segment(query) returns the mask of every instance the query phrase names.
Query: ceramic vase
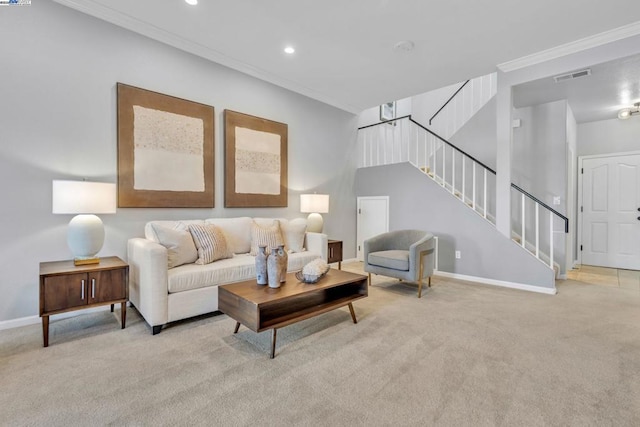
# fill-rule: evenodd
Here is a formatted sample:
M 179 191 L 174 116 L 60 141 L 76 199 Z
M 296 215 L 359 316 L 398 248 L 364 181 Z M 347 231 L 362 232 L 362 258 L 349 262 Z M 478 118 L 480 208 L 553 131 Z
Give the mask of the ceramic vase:
M 267 266 L 267 260 L 268 256 L 266 252 L 266 246 L 259 246 L 258 253 L 255 258 L 256 277 L 258 285 L 268 285 Z
M 284 250 L 284 245 L 280 245 L 278 248 L 278 264 L 280 268 L 280 282 L 283 283 L 286 281 L 287 270 L 288 262 L 288 255 L 285 249 Z
M 278 248 L 272 248 L 270 254 L 267 259 L 267 268 L 268 286 L 271 288 L 280 288 L 280 267 L 278 263 Z

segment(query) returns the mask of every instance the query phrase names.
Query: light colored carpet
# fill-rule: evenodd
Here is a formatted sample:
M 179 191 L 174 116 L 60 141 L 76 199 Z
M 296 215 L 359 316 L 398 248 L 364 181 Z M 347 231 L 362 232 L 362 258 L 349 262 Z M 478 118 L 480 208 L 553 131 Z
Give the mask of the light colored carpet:
M 354 326 L 346 307 L 279 330 L 276 359 L 269 359 L 270 332 L 256 334 L 242 327 L 238 335 L 232 335 L 235 322 L 224 315 L 207 316 L 174 324 L 155 337 L 134 309 L 129 310 L 127 329 L 119 329 L 118 311 L 93 313 L 57 321 L 52 317 L 49 348 L 43 349 L 39 324 L 0 332 L 0 425 L 141 425 L 331 425 L 616 426 L 640 426 L 640 295 L 627 289 L 562 282 L 556 297 L 437 278 L 420 300 L 416 296 L 416 286 L 376 276 L 369 297 L 354 303 L 359 322 Z M 358 264 L 344 266 L 358 270 Z

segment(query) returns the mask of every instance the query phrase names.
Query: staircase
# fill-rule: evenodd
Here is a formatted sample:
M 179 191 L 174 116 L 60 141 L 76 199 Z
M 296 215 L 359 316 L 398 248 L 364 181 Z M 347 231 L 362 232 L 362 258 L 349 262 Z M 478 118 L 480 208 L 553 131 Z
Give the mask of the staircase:
M 373 125 L 361 127 L 358 131 L 359 167 L 367 167 L 409 162 L 427 177 L 435 182 L 470 209 L 490 223 L 495 226 L 496 174 L 494 170 L 472 156 L 449 143 L 447 139 L 432 129 L 440 128 L 450 136 L 462 127 L 464 123 L 495 95 L 495 74 L 464 83 L 460 88 L 430 120 L 433 125 L 431 129 L 421 124 L 409 115 Z M 521 188 L 512 183 L 512 238 L 519 246 L 558 273 L 560 263 L 565 263 L 561 258 L 554 259 L 557 236 L 568 232 L 568 219 L 558 212 Z M 486 86 L 488 90 L 482 90 L 482 100 L 473 100 L 470 90 Z M 463 101 L 455 101 L 456 97 L 471 99 L 470 107 L 464 107 Z M 453 119 L 448 125 L 437 121 L 447 115 Z

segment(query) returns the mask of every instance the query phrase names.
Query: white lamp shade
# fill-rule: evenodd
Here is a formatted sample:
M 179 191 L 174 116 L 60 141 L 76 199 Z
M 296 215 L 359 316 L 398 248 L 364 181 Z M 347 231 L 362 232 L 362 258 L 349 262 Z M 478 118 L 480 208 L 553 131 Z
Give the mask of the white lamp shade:
M 329 213 L 329 195 L 325 194 L 301 194 L 300 197 L 301 213 Z
M 55 214 L 111 214 L 116 213 L 116 185 L 112 183 L 106 183 L 79 181 L 74 181 L 54 180 L 52 187 L 52 212 Z

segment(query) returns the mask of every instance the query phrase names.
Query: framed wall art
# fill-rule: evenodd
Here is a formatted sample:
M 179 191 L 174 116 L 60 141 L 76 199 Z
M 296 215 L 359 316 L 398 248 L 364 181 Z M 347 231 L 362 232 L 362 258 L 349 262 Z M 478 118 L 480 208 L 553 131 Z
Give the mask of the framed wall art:
M 225 109 L 224 114 L 225 130 L 225 207 L 287 207 L 288 201 L 287 168 L 288 139 L 287 141 L 288 128 L 285 124 Z
M 176 208 L 214 208 L 214 107 L 118 83 L 117 88 L 118 144 L 118 207 Z

